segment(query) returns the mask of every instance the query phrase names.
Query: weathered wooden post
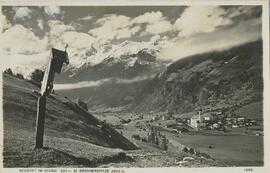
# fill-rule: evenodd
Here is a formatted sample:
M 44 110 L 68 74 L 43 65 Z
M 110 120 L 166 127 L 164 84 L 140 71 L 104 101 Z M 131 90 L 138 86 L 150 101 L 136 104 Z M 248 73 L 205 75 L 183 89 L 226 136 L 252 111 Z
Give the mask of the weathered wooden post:
M 49 61 L 46 68 L 44 75 L 40 92 L 41 96 L 39 96 L 37 104 L 37 109 L 36 130 L 36 143 L 35 148 L 42 148 L 43 146 L 44 126 L 45 122 L 46 102 L 46 97 L 49 95 L 53 88 L 53 83 L 54 77 L 56 72 L 60 74 L 63 64 L 64 63 L 69 64 L 68 55 L 66 51 L 68 45 L 67 45 L 64 51 L 52 48 L 52 49 Z

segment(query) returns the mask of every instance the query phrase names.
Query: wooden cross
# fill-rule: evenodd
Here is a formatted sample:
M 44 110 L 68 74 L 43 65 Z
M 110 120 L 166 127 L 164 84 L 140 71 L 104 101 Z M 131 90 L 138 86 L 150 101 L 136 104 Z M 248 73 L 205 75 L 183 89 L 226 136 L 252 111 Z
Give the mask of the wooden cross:
M 66 51 L 62 51 L 57 49 L 52 48 L 50 58 L 45 71 L 40 92 L 41 95 L 39 96 L 37 104 L 37 110 L 36 131 L 36 143 L 35 148 L 42 148 L 43 146 L 44 127 L 45 121 L 46 101 L 46 97 L 49 95 L 53 88 L 53 82 L 55 74 L 56 73 L 60 73 L 63 65 L 63 63 L 69 64 L 68 54 L 67 54 L 66 50 L 68 46 L 67 44 L 65 50 Z

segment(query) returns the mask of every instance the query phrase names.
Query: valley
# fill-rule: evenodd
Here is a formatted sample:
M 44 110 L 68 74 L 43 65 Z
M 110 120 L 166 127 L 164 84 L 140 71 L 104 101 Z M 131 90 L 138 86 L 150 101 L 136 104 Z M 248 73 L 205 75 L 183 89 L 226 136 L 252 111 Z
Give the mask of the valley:
M 128 3 L 127 2 L 51 3 L 5 3 L 1 9 L 2 41 L 1 67 L 2 75 L 2 133 L 2 164 L 1 173 L 17 167 L 19 172 L 35 172 L 44 173 L 48 172 L 75 173 L 98 172 L 125 173 L 127 168 L 163 168 L 177 172 L 180 168 L 209 168 L 213 170 L 225 167 L 234 172 L 267 172 L 267 140 L 269 79 L 268 32 L 267 10 L 269 5 L 267 2 L 199 2 L 181 3 L 165 2 L 154 4 L 147 2 Z M 57 170 L 51 168 L 75 168 Z M 107 169 L 89 169 L 87 168 L 109 168 Z M 199 172 L 205 169 L 195 169 Z
M 91 114 L 86 112 L 77 104 L 64 97 L 54 94 L 49 97 L 47 101 L 48 104 L 46 113 L 45 128 L 45 143 L 43 149 L 35 149 L 35 137 L 36 105 L 38 88 L 26 80 L 5 74 L 3 76 L 4 81 L 3 86 L 4 91 L 3 104 L 4 108 L 3 121 L 4 125 L 3 130 L 4 135 L 3 156 L 3 163 L 5 168 L 34 167 L 99 167 L 106 168 L 111 166 L 116 167 L 172 167 L 185 166 L 189 167 L 200 166 L 216 166 L 227 165 L 218 161 L 200 154 L 194 155 L 179 150 L 176 152 L 166 152 L 162 149 L 151 144 L 143 143 L 140 145 L 135 144 L 127 137 L 123 136 L 121 131 L 117 132 L 114 126 L 106 122 L 102 119 L 98 119 Z M 192 156 L 191 160 L 182 162 L 183 159 L 187 159 Z
M 34 140 L 37 93 L 39 88 L 28 80 L 4 73 L 4 95 L 3 99 L 4 113 L 4 167 L 33 167 L 37 165 L 44 167 L 111 167 L 194 167 L 225 166 L 260 166 L 264 164 L 263 153 L 264 149 L 263 142 L 264 131 L 263 124 L 263 89 L 261 40 L 245 44 L 227 50 L 207 53 L 184 58 L 170 64 L 164 64 L 160 66 L 153 65 L 157 61 L 147 53 L 143 54 L 138 49 L 136 62 L 148 61 L 142 65 L 125 67 L 126 63 L 130 64 L 129 60 L 135 57 L 134 53 L 118 57 L 117 61 L 111 57 L 94 66 L 89 66 L 87 71 L 84 66 L 82 71 L 68 79 L 66 84 L 84 84 L 86 79 L 95 80 L 98 85 L 61 89 L 57 89 L 48 99 L 45 128 L 45 148 L 38 150 L 34 149 Z M 66 80 L 67 71 L 57 76 L 56 85 L 62 83 L 59 79 Z M 88 112 L 79 105 L 78 98 L 86 106 Z M 141 78 L 142 73 L 147 77 Z

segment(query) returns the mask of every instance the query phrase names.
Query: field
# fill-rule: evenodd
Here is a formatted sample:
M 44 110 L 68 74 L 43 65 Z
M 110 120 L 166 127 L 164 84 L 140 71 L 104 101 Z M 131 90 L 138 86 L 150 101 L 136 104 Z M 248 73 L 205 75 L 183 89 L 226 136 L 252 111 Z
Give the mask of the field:
M 199 150 L 200 151 L 208 154 L 214 158 L 222 161 L 234 166 L 263 166 L 263 137 L 261 136 L 234 135 L 229 135 L 215 134 L 213 135 L 205 133 L 197 132 L 199 133 L 187 134 L 183 134 L 178 137 L 174 137 L 171 135 L 172 138 L 178 141 L 183 144 Z M 209 148 L 210 145 L 213 148 Z

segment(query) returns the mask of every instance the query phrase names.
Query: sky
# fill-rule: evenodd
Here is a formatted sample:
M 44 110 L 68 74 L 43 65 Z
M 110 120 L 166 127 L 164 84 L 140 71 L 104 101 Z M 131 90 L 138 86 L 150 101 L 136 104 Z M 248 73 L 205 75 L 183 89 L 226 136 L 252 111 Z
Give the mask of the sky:
M 152 6 L 129 6 L 55 6 L 33 6 L 29 7 L 25 6 L 3 6 L 0 18 L 2 29 L 1 35 L 2 57 L 4 67 L 10 67 L 19 72 L 23 73 L 29 69 L 37 68 L 47 63 L 51 47 L 64 49 L 66 44 L 70 44 L 68 49 L 72 54 L 86 50 L 93 46 L 97 47 L 104 44 L 115 45 L 119 44 L 127 40 L 138 42 L 146 42 L 155 41 L 161 48 L 158 58 L 161 60 L 174 61 L 190 55 L 212 51 L 223 50 L 244 43 L 261 39 L 262 35 L 261 28 L 261 18 L 262 8 L 259 6 Z M 75 58 L 71 61 L 75 62 L 77 58 L 73 55 L 69 55 Z

